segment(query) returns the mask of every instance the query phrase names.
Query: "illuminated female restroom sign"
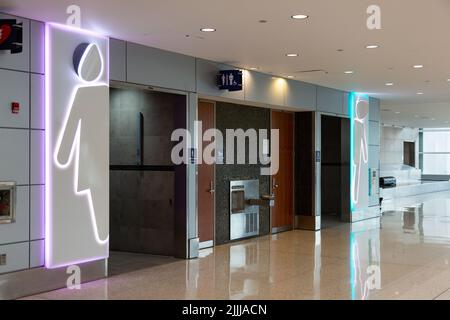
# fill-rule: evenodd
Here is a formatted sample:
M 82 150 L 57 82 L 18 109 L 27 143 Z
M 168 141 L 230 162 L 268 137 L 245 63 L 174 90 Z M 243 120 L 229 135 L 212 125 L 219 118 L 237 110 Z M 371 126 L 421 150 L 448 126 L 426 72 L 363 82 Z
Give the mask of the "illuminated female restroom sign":
M 351 143 L 351 170 L 351 211 L 354 212 L 367 209 L 369 205 L 369 162 L 368 164 L 369 151 L 368 147 L 369 143 L 368 139 L 369 133 L 369 98 L 367 95 L 355 93 L 350 93 L 349 106 L 351 126 L 351 135 L 350 139 Z
M 108 38 L 84 30 L 56 24 L 46 24 L 46 31 L 46 144 L 46 212 L 45 257 L 46 267 L 53 268 L 106 258 L 109 250 L 109 77 Z

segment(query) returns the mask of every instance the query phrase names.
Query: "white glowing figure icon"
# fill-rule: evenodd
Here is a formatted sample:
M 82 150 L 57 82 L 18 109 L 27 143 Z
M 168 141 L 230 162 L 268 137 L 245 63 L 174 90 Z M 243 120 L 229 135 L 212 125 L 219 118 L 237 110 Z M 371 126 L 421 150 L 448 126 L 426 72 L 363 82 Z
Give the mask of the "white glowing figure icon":
M 368 130 L 367 126 L 368 124 L 369 104 L 367 100 L 358 97 L 356 101 L 355 107 L 354 126 L 354 135 L 355 139 L 354 143 L 354 147 L 353 174 L 353 183 L 352 190 L 353 203 L 359 203 L 360 187 L 362 173 L 361 171 L 364 166 L 363 164 L 368 164 L 368 142 L 366 133 Z
M 103 223 L 104 219 L 99 218 L 108 210 L 108 193 L 104 191 L 105 186 L 99 173 L 102 172 L 102 163 L 108 163 L 108 148 L 103 141 L 108 141 L 109 127 L 99 128 L 102 124 L 95 120 L 104 117 L 105 110 L 100 106 L 109 106 L 108 93 L 109 89 L 107 84 L 97 82 L 103 72 L 104 65 L 99 48 L 94 44 L 81 44 L 75 51 L 73 60 L 75 69 L 80 80 L 87 84 L 75 87 L 62 129 L 58 138 L 54 154 L 54 162 L 61 170 L 69 169 L 74 161 L 74 190 L 77 195 L 86 197 L 89 206 L 92 225 L 96 240 L 100 244 L 106 244 L 109 239 L 109 227 L 107 223 Z

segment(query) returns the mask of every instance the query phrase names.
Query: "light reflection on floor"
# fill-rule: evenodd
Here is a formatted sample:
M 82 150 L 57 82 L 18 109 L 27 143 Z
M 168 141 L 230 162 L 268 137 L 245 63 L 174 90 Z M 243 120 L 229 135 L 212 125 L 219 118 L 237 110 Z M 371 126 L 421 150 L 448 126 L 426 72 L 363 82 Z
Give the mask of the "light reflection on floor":
M 82 285 L 82 290 L 59 290 L 30 297 L 32 299 L 450 299 L 450 192 L 425 196 L 415 197 L 385 203 L 383 217 L 352 224 L 343 224 L 317 232 L 297 230 L 202 250 L 199 259 L 188 261 L 138 255 L 125 255 L 127 261 L 122 274 L 117 264 L 114 275 L 106 279 Z

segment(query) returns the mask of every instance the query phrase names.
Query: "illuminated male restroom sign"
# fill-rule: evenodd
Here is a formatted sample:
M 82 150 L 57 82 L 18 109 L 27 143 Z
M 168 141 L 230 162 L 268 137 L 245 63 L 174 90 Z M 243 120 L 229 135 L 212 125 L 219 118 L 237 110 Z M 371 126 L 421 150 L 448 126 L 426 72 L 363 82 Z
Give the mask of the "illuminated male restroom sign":
M 84 30 L 56 24 L 46 24 L 46 134 L 46 204 L 45 263 L 47 268 L 53 268 L 106 258 L 109 251 L 109 79 L 108 38 Z
M 351 144 L 351 198 L 351 208 L 352 212 L 360 211 L 368 208 L 369 202 L 369 149 L 368 147 L 369 143 L 368 139 L 369 133 L 369 99 L 367 95 L 355 93 L 351 93 L 349 102 L 350 106 L 351 136 L 350 140 Z

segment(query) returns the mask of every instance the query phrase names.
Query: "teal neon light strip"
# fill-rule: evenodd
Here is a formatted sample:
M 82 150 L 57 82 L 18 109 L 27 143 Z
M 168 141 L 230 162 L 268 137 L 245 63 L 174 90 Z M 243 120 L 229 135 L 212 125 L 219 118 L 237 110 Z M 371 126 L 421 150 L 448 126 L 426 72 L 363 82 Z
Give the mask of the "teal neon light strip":
M 354 112 L 355 106 L 355 95 L 357 95 L 353 92 L 351 92 L 349 98 L 349 109 L 348 107 L 349 112 L 350 124 L 350 190 L 350 209 L 352 214 L 354 212 L 353 193 L 353 187 L 354 171 L 353 167 L 354 161 L 354 145 L 355 141 L 354 136 L 354 116 L 355 116 Z
M 354 180 L 354 161 L 355 137 L 354 128 L 355 112 L 356 102 L 358 98 L 363 99 L 369 101 L 369 96 L 365 94 L 359 93 L 351 92 L 349 98 L 349 106 L 348 111 L 349 109 L 350 127 L 350 189 L 351 187 L 350 196 L 350 207 L 351 213 L 355 212 L 355 204 L 353 201 L 353 194 L 354 190 L 353 186 Z M 369 137 L 367 134 L 367 142 L 369 141 Z M 369 184 L 370 182 L 370 173 L 369 175 Z

